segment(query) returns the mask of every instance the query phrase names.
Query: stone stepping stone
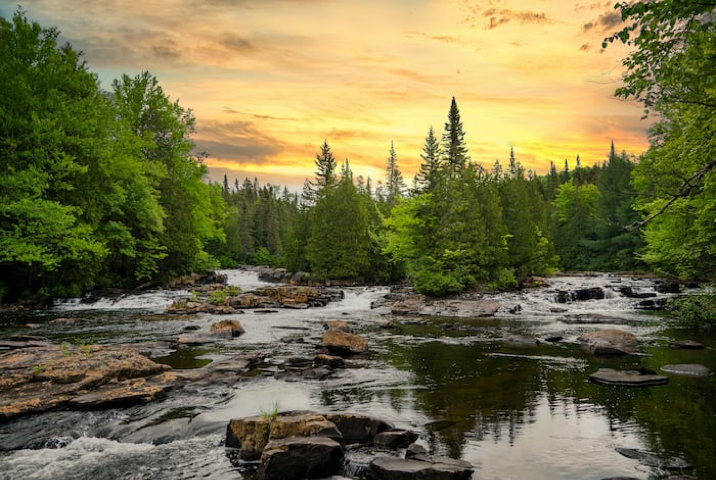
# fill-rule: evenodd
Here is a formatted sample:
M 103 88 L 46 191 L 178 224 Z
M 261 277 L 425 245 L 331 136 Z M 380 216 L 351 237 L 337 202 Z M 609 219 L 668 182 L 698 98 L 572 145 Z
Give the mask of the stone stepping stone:
M 614 449 L 620 454 L 628 458 L 637 460 L 640 464 L 651 467 L 668 470 L 683 470 L 692 468 L 692 466 L 684 460 L 679 458 L 669 459 L 663 459 L 651 453 L 640 450 L 628 448 L 618 448 Z
M 660 368 L 664 372 L 678 375 L 696 377 L 703 377 L 711 375 L 713 372 L 705 366 L 700 364 L 669 364 Z
M 668 383 L 668 377 L 649 373 L 645 373 L 635 370 L 618 370 L 607 368 L 601 368 L 589 376 L 589 380 L 596 383 L 620 386 L 636 386 L 634 387 L 659 385 Z
M 691 340 L 680 340 L 678 341 L 672 341 L 669 345 L 670 348 L 679 349 L 704 349 L 704 345 L 698 342 Z
M 432 457 L 419 455 L 410 459 L 403 459 L 391 457 L 377 457 L 369 465 L 370 477 L 381 480 L 437 479 L 444 480 L 469 480 L 472 476 L 473 468 L 470 463 L 445 457 Z

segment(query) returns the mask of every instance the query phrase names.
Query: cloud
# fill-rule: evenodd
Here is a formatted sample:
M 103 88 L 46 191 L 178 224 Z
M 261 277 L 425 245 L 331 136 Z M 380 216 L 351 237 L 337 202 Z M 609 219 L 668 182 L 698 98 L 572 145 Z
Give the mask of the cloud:
M 596 2 L 588 4 L 583 4 L 577 3 L 573 9 L 578 12 L 588 10 L 598 10 L 614 6 L 614 0 L 608 0 L 606 1 Z
M 158 46 L 154 46 L 152 50 L 153 50 L 154 54 L 157 58 L 166 59 L 177 59 L 181 57 L 181 54 L 179 50 L 170 46 L 164 45 L 160 45 Z
M 451 44 L 455 44 L 462 43 L 457 37 L 449 35 L 434 35 L 423 32 L 417 31 L 409 31 L 405 32 L 405 36 L 412 37 L 421 37 L 440 42 L 445 43 Z
M 221 43 L 222 44 L 232 50 L 243 52 L 252 51 L 256 48 L 251 41 L 245 38 L 238 35 L 229 33 L 222 38 Z
M 601 33 L 612 31 L 622 23 L 622 18 L 620 14 L 616 12 L 610 12 L 601 15 L 595 20 L 589 22 L 583 25 L 582 29 L 585 33 L 594 30 Z
M 585 43 L 580 46 L 579 51 L 583 51 L 585 52 L 589 51 L 592 47 L 589 43 Z
M 198 131 L 195 137 L 195 152 L 207 152 L 211 157 L 234 161 L 238 163 L 244 163 L 261 164 L 267 162 L 284 150 L 284 144 L 271 136 L 262 132 L 257 126 L 250 122 L 239 120 L 230 122 L 206 121 L 198 125 Z
M 482 16 L 489 18 L 489 22 L 488 29 L 493 29 L 498 27 L 511 21 L 516 21 L 522 24 L 551 24 L 555 22 L 543 12 L 521 11 L 516 11 L 508 9 L 501 9 L 491 8 L 482 12 Z

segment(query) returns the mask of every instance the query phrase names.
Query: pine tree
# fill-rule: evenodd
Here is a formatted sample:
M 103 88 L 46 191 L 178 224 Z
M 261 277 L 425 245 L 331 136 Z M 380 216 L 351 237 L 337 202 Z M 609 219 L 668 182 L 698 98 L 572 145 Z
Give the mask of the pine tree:
M 450 108 L 442 139 L 443 143 L 443 151 L 444 161 L 449 172 L 454 173 L 458 172 L 464 168 L 469 158 L 467 154 L 468 150 L 465 144 L 463 126 L 460 118 L 460 114 L 454 97 L 453 96 Z
M 423 161 L 419 171 L 416 175 L 416 188 L 422 191 L 431 191 L 435 185 L 437 173 L 440 167 L 440 155 L 441 155 L 439 142 L 435 135 L 433 127 L 431 125 L 428 135 L 425 140 L 423 151 L 420 155 Z
M 317 169 L 315 173 L 315 181 L 308 181 L 304 184 L 303 199 L 305 204 L 310 205 L 315 205 L 326 189 L 336 185 L 336 174 L 335 170 L 337 165 L 334 157 L 326 140 L 324 140 L 320 153 L 316 155 L 315 165 Z
M 405 190 L 406 186 L 401 173 L 397 164 L 397 156 L 392 141 L 388 159 L 387 160 L 387 178 L 386 187 L 387 191 L 386 202 L 388 206 L 388 212 L 396 205 L 403 196 L 403 191 Z

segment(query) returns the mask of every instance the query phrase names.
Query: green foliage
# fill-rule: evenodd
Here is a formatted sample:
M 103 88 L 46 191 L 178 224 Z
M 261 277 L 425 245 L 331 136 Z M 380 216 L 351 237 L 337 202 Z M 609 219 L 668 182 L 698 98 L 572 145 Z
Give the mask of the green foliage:
M 267 248 L 262 246 L 255 252 L 251 259 L 251 264 L 256 265 L 261 265 L 274 266 L 276 263 L 274 258 L 271 254 Z
M 716 294 L 712 293 L 707 294 L 689 295 L 671 299 L 668 304 L 668 308 L 678 320 L 681 324 L 694 327 L 701 327 L 716 328 Z
M 211 291 L 209 295 L 209 303 L 216 305 L 223 305 L 228 298 L 239 295 L 240 291 L 239 287 L 233 286 L 226 286 L 226 287 L 219 289 Z
M 430 256 L 421 260 L 420 265 L 415 272 L 413 278 L 413 285 L 416 291 L 425 295 L 439 297 L 459 293 L 465 289 L 466 285 L 459 276 L 459 273 L 453 270 L 446 270 L 441 262 L 433 260 Z
M 512 271 L 506 268 L 501 268 L 493 273 L 493 280 L 488 283 L 488 287 L 493 290 L 499 291 L 512 290 L 518 287 L 518 283 Z

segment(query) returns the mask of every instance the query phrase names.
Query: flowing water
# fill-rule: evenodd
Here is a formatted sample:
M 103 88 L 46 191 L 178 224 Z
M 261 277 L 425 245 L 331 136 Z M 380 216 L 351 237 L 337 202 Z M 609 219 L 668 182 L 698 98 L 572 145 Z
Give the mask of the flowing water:
M 45 311 L 5 314 L 0 320 L 0 338 L 16 335 L 42 335 L 54 342 L 95 343 L 153 342 L 154 359 L 178 368 L 197 368 L 235 353 L 263 352 L 267 357 L 259 372 L 233 385 L 220 384 L 183 390 L 148 405 L 88 412 L 58 411 L 24 417 L 0 425 L 0 479 L 230 479 L 253 478 L 252 468 L 235 461 L 234 453 L 223 446 L 226 425 L 230 419 L 262 413 L 277 404 L 281 410 L 349 411 L 377 416 L 420 433 L 420 442 L 433 453 L 464 459 L 476 466 L 474 480 L 544 479 L 599 479 L 623 475 L 646 480 L 666 473 L 618 454 L 616 447 L 643 449 L 664 458 L 682 458 L 697 467 L 690 473 L 701 479 L 716 479 L 716 379 L 671 376 L 669 385 L 635 389 L 591 384 L 586 377 L 599 367 L 655 369 L 669 363 L 701 363 L 716 371 L 716 334 L 672 327 L 662 316 L 634 308 L 641 300 L 622 296 L 621 287 L 630 286 L 635 293 L 653 293 L 654 280 L 607 276 L 553 278 L 546 288 L 493 296 L 502 306 L 493 318 L 460 319 L 399 317 L 397 330 L 379 329 L 381 320 L 392 317 L 386 307 L 371 309 L 371 303 L 389 291 L 385 288 L 348 288 L 342 301 L 317 308 L 236 315 L 247 332 L 239 338 L 177 351 L 172 343 L 190 325 L 206 331 L 221 315 L 169 316 L 163 312 L 174 299 L 190 295 L 188 291 L 159 291 L 109 298 L 88 298 L 59 302 Z M 353 361 L 357 368 L 347 368 L 324 380 L 283 381 L 272 376 L 290 356 L 312 357 L 326 321 L 338 318 L 348 321 L 370 342 L 370 353 Z M 576 338 L 584 332 L 613 327 L 628 330 L 640 338 L 640 354 L 618 358 L 596 358 L 576 345 Z M 559 292 L 599 286 L 606 294 L 604 299 L 558 303 Z M 564 340 L 530 347 L 507 344 L 501 339 L 513 335 L 547 338 L 560 335 Z M 226 271 L 228 282 L 247 290 L 263 285 L 252 272 Z M 706 350 L 675 350 L 667 347 L 673 339 L 691 339 L 706 344 Z M 284 343 L 282 337 L 301 336 L 306 343 Z

